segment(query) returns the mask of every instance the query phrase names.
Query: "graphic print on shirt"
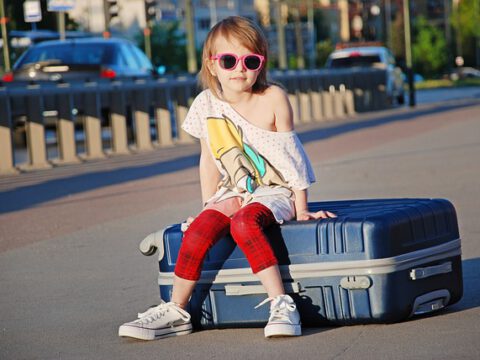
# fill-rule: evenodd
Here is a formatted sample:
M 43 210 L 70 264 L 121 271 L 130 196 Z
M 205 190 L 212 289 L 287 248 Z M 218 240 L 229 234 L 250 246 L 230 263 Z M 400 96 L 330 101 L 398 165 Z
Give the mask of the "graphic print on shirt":
M 241 192 L 245 192 L 253 193 L 258 186 L 265 185 L 277 185 L 289 187 L 281 175 L 266 159 L 248 144 L 244 142 L 242 129 L 238 127 L 224 114 L 222 118 L 212 117 L 207 117 L 207 127 L 209 143 L 214 158 L 220 162 L 226 173 L 227 177 L 222 181 L 221 185 L 231 189 L 236 188 Z

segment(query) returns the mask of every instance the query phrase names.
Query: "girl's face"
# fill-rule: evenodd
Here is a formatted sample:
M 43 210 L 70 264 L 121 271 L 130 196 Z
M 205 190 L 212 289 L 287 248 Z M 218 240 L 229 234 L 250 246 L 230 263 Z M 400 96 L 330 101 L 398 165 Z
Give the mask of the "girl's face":
M 257 79 L 259 73 L 264 63 L 256 70 L 250 70 L 244 66 L 243 61 L 238 61 L 235 67 L 229 70 L 223 69 L 220 65 L 220 61 L 218 60 L 210 60 L 210 65 L 209 67 L 211 74 L 217 78 L 221 86 L 222 91 L 225 95 L 234 94 L 238 94 L 244 92 L 250 92 Z M 235 54 L 239 58 L 245 55 L 253 54 L 253 52 L 239 43 L 238 41 L 232 38 L 228 40 L 222 36 L 219 36 L 214 42 L 213 46 L 214 52 L 213 56 L 225 53 Z

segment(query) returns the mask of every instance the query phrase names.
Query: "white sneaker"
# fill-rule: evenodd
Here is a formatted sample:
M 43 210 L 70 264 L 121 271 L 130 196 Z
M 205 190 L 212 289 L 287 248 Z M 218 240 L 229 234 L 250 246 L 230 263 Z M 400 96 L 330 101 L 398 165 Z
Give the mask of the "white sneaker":
M 264 330 L 265 338 L 288 336 L 301 336 L 301 325 L 299 313 L 293 300 L 289 295 L 280 295 L 274 298 L 269 298 L 265 300 L 256 307 L 258 307 L 270 301 L 270 315 L 269 320 Z
M 124 324 L 119 327 L 119 336 L 130 337 L 145 340 L 152 340 L 174 336 L 185 335 L 192 332 L 192 327 L 190 314 L 185 311 L 172 302 L 163 302 L 157 306 L 150 308 L 146 312 L 138 314 L 138 319 Z

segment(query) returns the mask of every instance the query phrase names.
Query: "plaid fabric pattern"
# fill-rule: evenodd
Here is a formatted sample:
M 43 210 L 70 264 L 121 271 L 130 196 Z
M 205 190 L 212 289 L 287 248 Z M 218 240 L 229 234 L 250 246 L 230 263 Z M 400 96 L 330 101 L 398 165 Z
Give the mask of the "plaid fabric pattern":
M 199 279 L 204 259 L 208 251 L 217 241 L 228 233 L 230 222 L 230 218 L 216 210 L 206 209 L 200 213 L 190 225 L 184 234 L 177 261 L 175 268 L 175 273 L 178 277 L 189 280 L 195 281 Z
M 276 265 L 278 262 L 272 249 L 268 239 L 263 230 L 264 229 L 276 222 L 272 212 L 265 205 L 258 203 L 251 203 L 241 209 L 233 216 L 230 227 L 230 231 L 233 238 L 245 255 L 252 269 L 252 273 L 256 273 L 271 266 Z
M 181 278 L 194 281 L 199 280 L 204 259 L 210 248 L 221 238 L 226 235 L 229 229 L 235 242 L 245 254 L 254 274 L 278 263 L 263 229 L 274 223 L 275 219 L 271 211 L 265 206 L 259 203 L 252 203 L 238 210 L 232 219 L 215 210 L 207 209 L 201 212 L 185 232 L 175 268 L 175 274 Z

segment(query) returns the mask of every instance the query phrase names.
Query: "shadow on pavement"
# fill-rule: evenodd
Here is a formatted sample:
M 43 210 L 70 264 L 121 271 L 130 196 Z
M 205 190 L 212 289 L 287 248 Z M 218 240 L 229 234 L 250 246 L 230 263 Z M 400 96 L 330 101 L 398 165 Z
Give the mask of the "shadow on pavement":
M 42 203 L 50 201 L 70 195 L 108 186 L 151 177 L 167 173 L 178 171 L 197 166 L 199 155 L 195 154 L 141 166 L 128 166 L 123 168 L 79 174 L 64 178 L 47 180 L 43 182 L 0 192 L 0 214 L 26 209 Z M 331 123 L 316 129 L 299 131 L 299 137 L 303 143 L 325 139 L 357 130 L 381 125 L 397 121 L 412 121 L 420 117 L 471 106 L 478 105 L 478 100 L 461 103 L 440 105 L 426 109 L 413 109 L 409 111 L 377 117 L 372 113 L 373 119 L 352 120 L 347 122 L 343 121 L 339 124 Z M 56 171 L 53 169 L 45 171 Z
M 473 259 L 462 260 L 462 265 L 464 285 L 464 294 L 461 300 L 456 304 L 452 308 L 453 311 L 460 311 L 480 307 L 480 258 L 473 258 Z
M 197 154 L 177 158 L 156 163 L 140 166 L 127 167 L 118 169 L 86 173 L 64 178 L 50 180 L 40 183 L 0 192 L 0 213 L 4 213 L 21 210 L 32 207 L 38 204 L 50 201 L 70 195 L 92 190 L 98 188 L 114 185 L 151 177 L 192 167 L 197 165 L 199 161 L 199 155 Z

